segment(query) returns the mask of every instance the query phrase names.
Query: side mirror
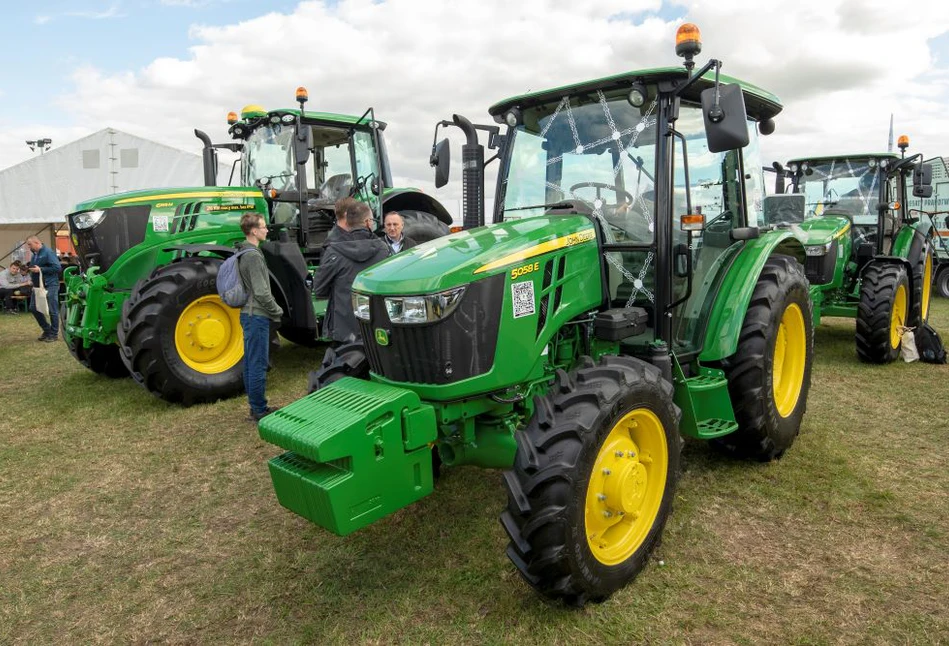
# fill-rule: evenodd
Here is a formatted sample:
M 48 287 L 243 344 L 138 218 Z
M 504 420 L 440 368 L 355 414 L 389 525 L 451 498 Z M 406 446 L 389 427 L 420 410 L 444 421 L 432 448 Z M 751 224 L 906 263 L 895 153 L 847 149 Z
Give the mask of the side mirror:
M 920 163 L 915 166 L 913 173 L 913 197 L 927 198 L 931 197 L 933 192 L 932 181 L 932 167 L 928 164 L 924 164 Z
M 301 124 L 296 137 L 294 137 L 294 148 L 295 158 L 297 165 L 303 165 L 309 160 L 310 151 L 313 147 L 313 137 L 312 128 Z
M 715 153 L 745 147 L 749 142 L 748 126 L 743 94 L 738 84 L 727 84 L 718 86 L 719 100 L 716 106 L 716 87 L 708 88 L 701 92 L 701 103 L 709 151 Z
M 435 168 L 435 184 L 436 188 L 440 188 L 444 186 L 448 183 L 450 174 L 450 141 L 446 138 L 436 144 L 430 158 L 430 165 Z

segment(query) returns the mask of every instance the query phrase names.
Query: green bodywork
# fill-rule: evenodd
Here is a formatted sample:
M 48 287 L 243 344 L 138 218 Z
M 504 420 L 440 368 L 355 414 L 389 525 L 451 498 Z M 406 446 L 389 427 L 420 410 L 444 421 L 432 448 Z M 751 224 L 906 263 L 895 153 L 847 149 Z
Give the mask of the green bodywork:
M 86 348 L 92 343 L 109 345 L 117 342 L 115 330 L 121 317 L 122 307 L 136 282 L 149 276 L 156 267 L 170 263 L 184 254 L 181 250 L 169 250 L 167 247 L 188 244 L 232 246 L 244 238 L 239 227 L 239 215 L 245 211 L 269 212 L 260 190 L 240 187 L 189 187 L 130 192 L 97 198 L 77 205 L 76 213 L 100 210 L 107 211 L 132 206 L 147 206 L 149 210 L 143 240 L 126 250 L 101 274 L 97 265 L 88 266 L 84 274 L 75 266 L 64 271 L 65 299 L 63 316 L 66 339 L 81 338 Z M 73 241 L 78 244 L 74 232 Z

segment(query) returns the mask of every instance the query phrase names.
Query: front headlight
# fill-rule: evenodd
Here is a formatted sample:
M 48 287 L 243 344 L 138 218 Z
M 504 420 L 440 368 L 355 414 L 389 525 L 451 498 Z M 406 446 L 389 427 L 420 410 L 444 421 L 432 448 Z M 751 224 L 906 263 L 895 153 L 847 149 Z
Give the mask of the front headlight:
M 817 257 L 826 255 L 830 250 L 833 242 L 829 242 L 823 245 L 811 245 L 805 247 L 806 255 L 808 256 Z
M 358 319 L 369 321 L 370 317 L 370 299 L 368 295 L 353 293 L 352 296 L 352 302 L 354 314 Z
M 105 210 L 94 210 L 76 214 L 72 216 L 73 223 L 76 229 L 82 230 L 92 228 L 101 221 L 105 214 Z
M 447 317 L 456 309 L 465 291 L 465 286 L 434 294 L 418 296 L 388 297 L 384 299 L 385 307 L 391 322 L 405 324 L 419 324 L 430 323 Z

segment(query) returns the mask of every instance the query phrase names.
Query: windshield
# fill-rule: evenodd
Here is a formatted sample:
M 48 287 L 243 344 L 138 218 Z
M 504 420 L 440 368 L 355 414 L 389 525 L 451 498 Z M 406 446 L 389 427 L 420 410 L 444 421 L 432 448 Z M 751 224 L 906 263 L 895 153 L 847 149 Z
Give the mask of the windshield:
M 844 158 L 817 162 L 808 162 L 807 167 L 800 179 L 799 192 L 805 195 L 805 209 L 806 217 L 816 217 L 831 211 L 843 212 L 853 217 L 855 225 L 876 225 L 878 216 L 878 206 L 880 202 L 881 174 L 879 164 L 875 159 L 852 159 Z
M 245 142 L 242 157 L 242 185 L 247 186 L 254 186 L 258 180 L 268 178 L 276 190 L 291 190 L 295 188 L 292 159 L 293 152 L 292 141 L 294 126 L 276 123 L 263 125 L 254 130 Z
M 599 91 L 586 95 L 565 97 L 558 102 L 525 110 L 524 123 L 515 130 L 507 177 L 502 183 L 504 220 L 540 215 L 558 203 L 570 202 L 579 210 L 603 219 L 610 236 L 617 241 L 649 244 L 653 240 L 654 226 L 655 100 L 639 109 L 634 107 L 626 100 L 626 92 L 610 98 Z

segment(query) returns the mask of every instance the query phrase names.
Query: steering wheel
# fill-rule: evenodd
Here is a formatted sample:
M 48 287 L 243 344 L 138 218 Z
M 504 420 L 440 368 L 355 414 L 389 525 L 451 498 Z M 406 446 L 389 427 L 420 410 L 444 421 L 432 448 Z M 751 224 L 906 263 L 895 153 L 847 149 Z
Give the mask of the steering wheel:
M 607 184 L 602 182 L 580 182 L 572 186 L 567 190 L 572 194 L 576 189 L 587 188 L 596 188 L 596 198 L 602 200 L 601 194 L 601 190 L 610 190 L 615 192 L 626 198 L 626 203 L 631 204 L 633 203 L 634 199 L 633 195 L 627 191 L 616 186 Z

